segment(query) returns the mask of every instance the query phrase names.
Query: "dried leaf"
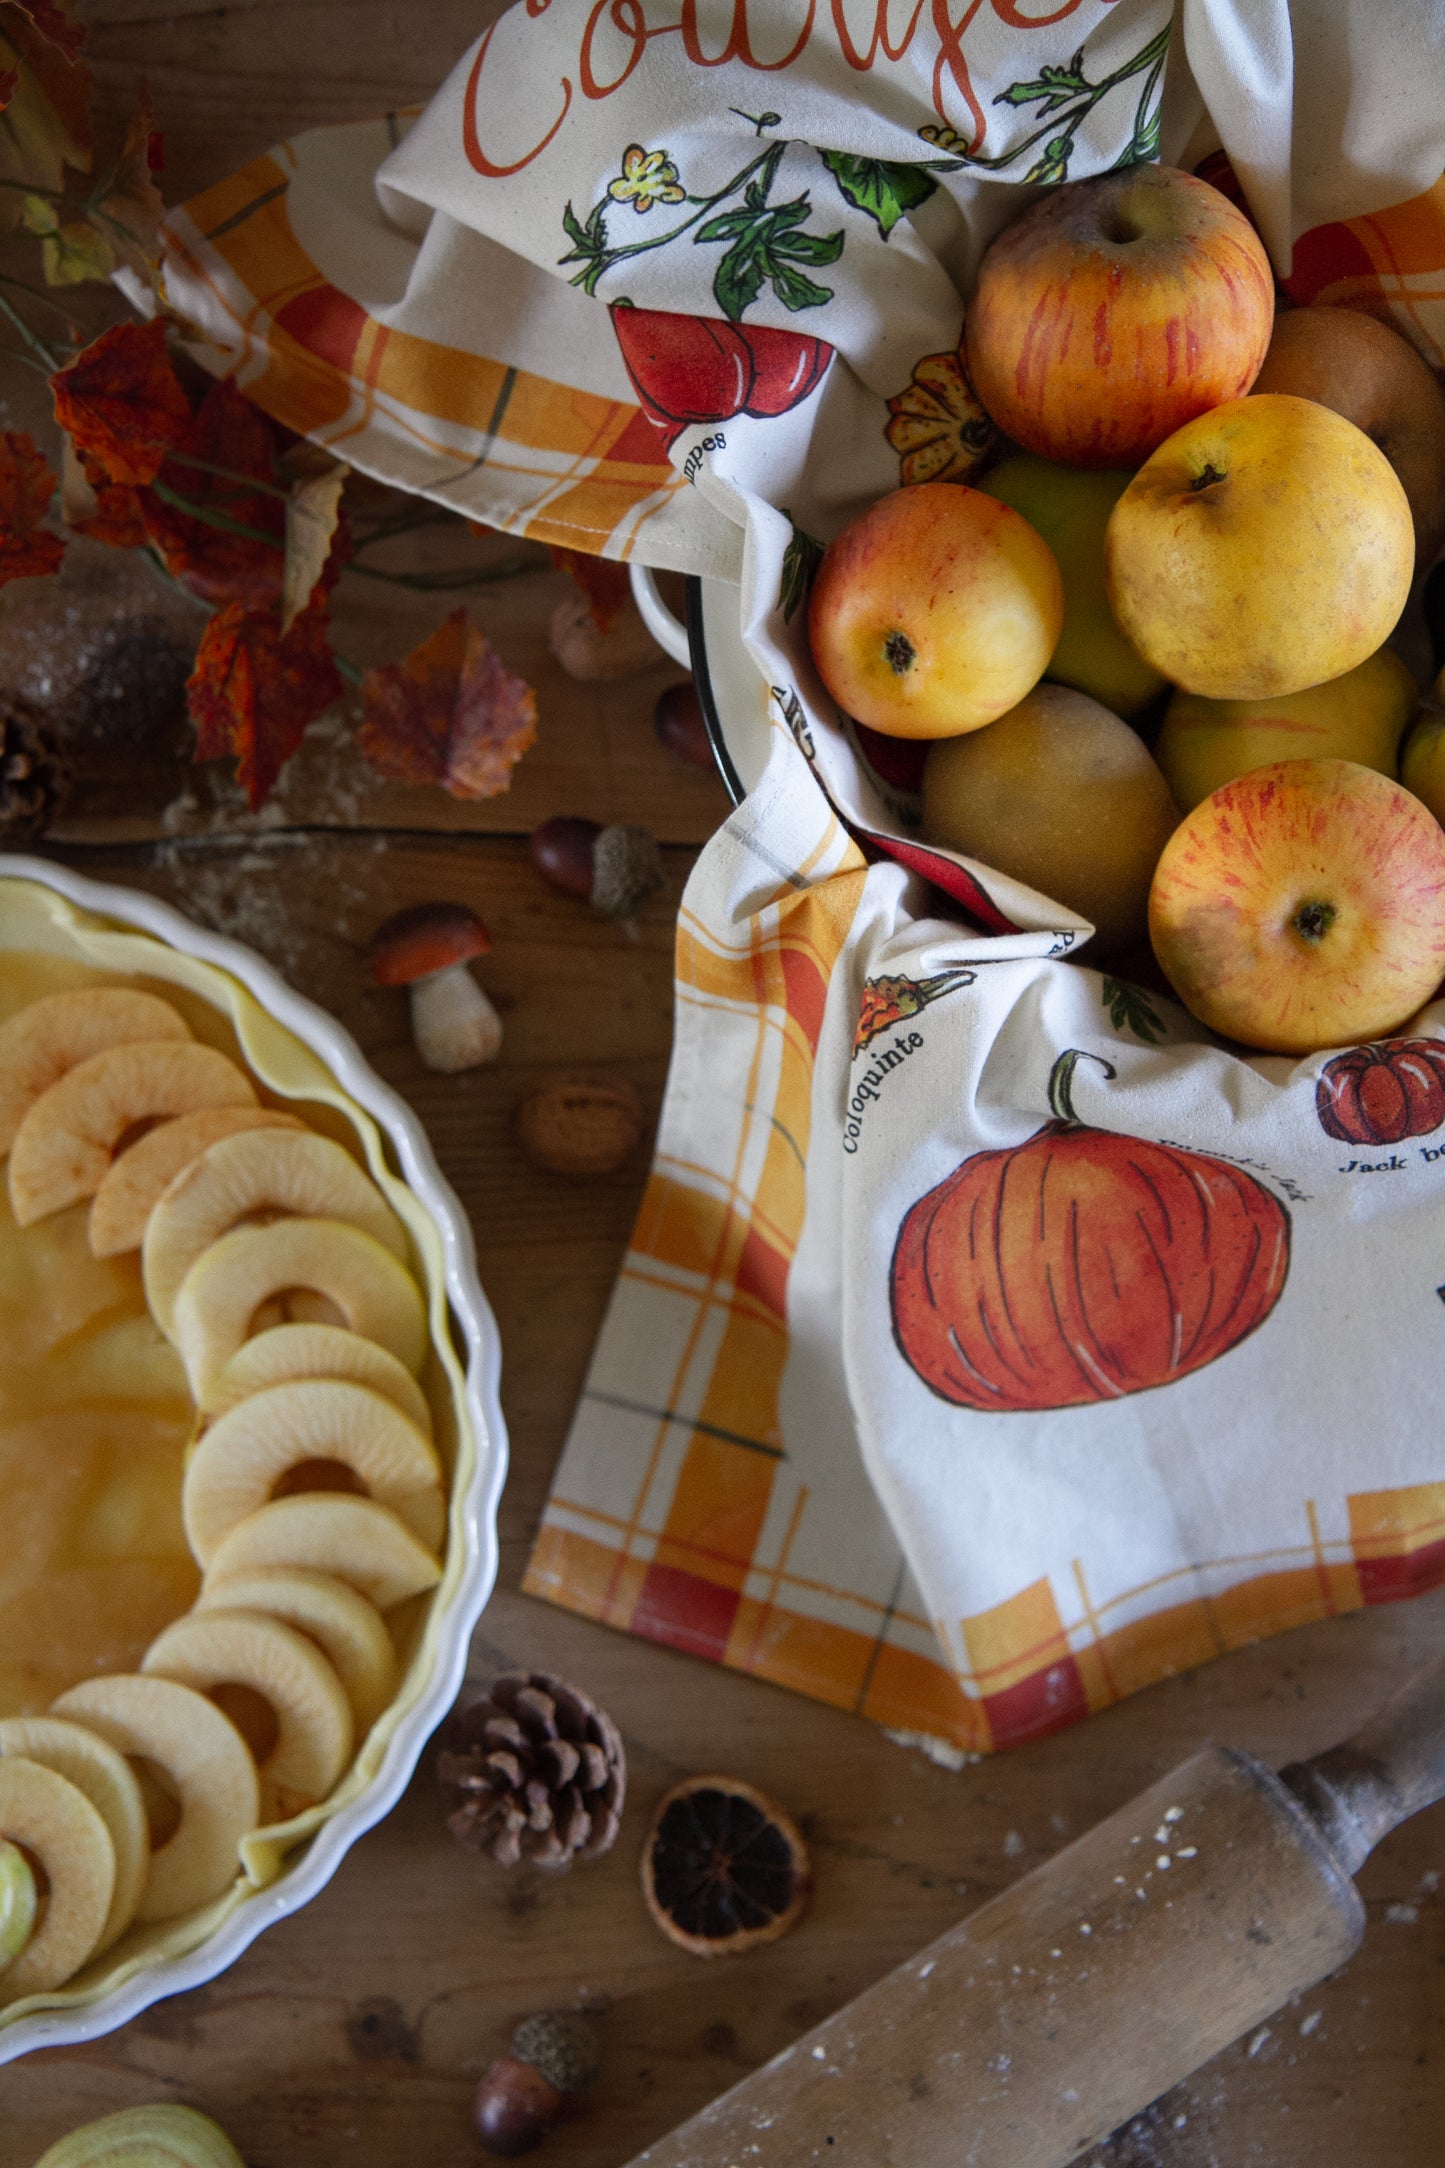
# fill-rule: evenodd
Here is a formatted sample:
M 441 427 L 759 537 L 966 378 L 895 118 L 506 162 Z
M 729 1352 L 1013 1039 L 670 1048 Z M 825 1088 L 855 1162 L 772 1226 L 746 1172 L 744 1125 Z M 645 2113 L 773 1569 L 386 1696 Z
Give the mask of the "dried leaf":
M 28 433 L 7 431 L 0 435 L 0 584 L 13 579 L 51 574 L 59 568 L 64 552 L 63 541 L 41 525 L 56 484 L 56 477 Z
M 362 690 L 363 720 L 358 740 L 365 756 L 383 777 L 404 782 L 436 782 L 457 798 L 480 799 L 497 795 L 509 786 L 512 769 L 536 736 L 536 696 L 523 679 L 508 671 L 461 607 L 402 662 L 366 672 Z
M 73 56 L 81 33 L 70 17 L 69 8 L 21 5 L 21 0 L 4 0 L 0 7 L 0 75 L 12 80 L 12 90 L 0 120 L 0 181 L 23 184 L 31 190 L 58 193 L 64 189 L 66 166 L 89 173 L 92 161 L 91 76 L 85 61 Z M 21 196 L 14 187 L 0 187 L 0 228 L 11 230 L 19 223 Z M 67 25 L 68 39 L 60 33 L 59 25 Z
M 625 566 L 613 560 L 559 546 L 552 546 L 550 553 L 553 563 L 568 573 L 586 599 L 590 613 L 599 631 L 605 633 L 631 596 L 630 578 Z
M 97 222 L 117 257 L 158 293 L 161 253 L 160 230 L 166 207 L 152 176 L 158 160 L 158 142 L 149 90 L 143 83 L 138 104 L 130 120 L 110 188 L 98 207 Z
M 70 0 L 7 0 L 7 6 L 12 7 L 25 17 L 44 41 L 56 49 L 70 62 L 78 62 L 87 34 L 85 26 L 76 20 Z
M 82 454 L 77 452 L 68 437 L 62 435 L 61 472 L 61 506 L 66 525 L 94 540 L 127 550 L 146 547 L 147 539 L 138 490 L 130 485 L 113 483 Z
M 108 279 L 115 268 L 116 257 L 108 239 L 100 229 L 87 221 L 73 221 L 62 224 L 51 200 L 32 194 L 23 199 L 22 222 L 26 230 L 43 238 L 42 261 L 47 285 L 61 286 Z
M 326 614 L 317 608 L 304 612 L 283 636 L 278 610 L 247 610 L 233 603 L 218 611 L 206 627 L 187 688 L 188 708 L 197 733 L 196 759 L 236 758 L 238 775 L 254 811 L 265 801 L 310 724 L 342 695 L 342 683 L 331 651 Z
M 282 630 L 288 630 L 302 611 L 307 607 L 331 557 L 339 523 L 342 492 L 350 470 L 344 463 L 334 463 L 321 472 L 295 482 L 286 509 L 285 534 L 285 559 L 282 588 Z
M 106 331 L 51 380 L 56 417 L 80 450 L 113 482 L 140 484 L 155 476 L 167 451 L 187 432 L 191 419 L 189 403 L 167 355 L 165 325 L 157 321 L 145 324 L 124 322 Z
M 147 534 L 173 574 L 204 600 L 261 610 L 280 601 L 284 563 L 284 501 L 277 495 L 275 438 L 271 423 L 227 379 L 209 387 L 193 419 L 141 498 Z

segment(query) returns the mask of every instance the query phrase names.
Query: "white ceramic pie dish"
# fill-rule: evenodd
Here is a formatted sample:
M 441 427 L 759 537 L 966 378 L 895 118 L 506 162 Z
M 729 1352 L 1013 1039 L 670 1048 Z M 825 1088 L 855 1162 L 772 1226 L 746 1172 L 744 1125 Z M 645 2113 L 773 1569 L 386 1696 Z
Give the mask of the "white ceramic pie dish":
M 278 1881 L 247 1896 L 205 1940 L 183 1954 L 150 1962 L 117 1987 L 75 2007 L 36 2011 L 0 2028 L 0 2065 L 37 2048 L 79 2044 L 113 2031 L 156 2001 L 209 1981 L 230 1966 L 264 1928 L 304 1907 L 329 1880 L 354 1842 L 392 1809 L 411 1777 L 422 1748 L 456 1697 L 465 1670 L 471 1633 L 495 1583 L 498 1555 L 495 1517 L 508 1457 L 499 1399 L 500 1345 L 496 1324 L 478 1278 L 471 1230 L 458 1199 L 442 1177 L 420 1123 L 405 1102 L 374 1074 L 351 1036 L 327 1013 L 298 994 L 249 948 L 197 926 L 166 904 L 143 893 L 93 881 L 47 861 L 0 853 L 0 881 L 27 881 L 49 890 L 79 909 L 142 934 L 227 975 L 324 1064 L 343 1091 L 373 1119 L 394 1156 L 397 1172 L 432 1220 L 441 1244 L 443 1284 L 464 1379 L 464 1408 L 476 1442 L 475 1464 L 452 1506 L 452 1544 L 461 1543 L 460 1567 L 438 1593 L 427 1677 L 393 1728 L 366 1787 L 335 1810 L 288 1862 Z

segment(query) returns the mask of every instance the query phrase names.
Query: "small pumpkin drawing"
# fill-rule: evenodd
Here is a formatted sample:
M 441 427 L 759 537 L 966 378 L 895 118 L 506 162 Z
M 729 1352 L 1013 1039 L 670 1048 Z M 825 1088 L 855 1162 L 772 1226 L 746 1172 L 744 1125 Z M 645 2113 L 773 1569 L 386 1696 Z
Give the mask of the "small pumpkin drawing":
M 1316 1086 L 1316 1112 L 1325 1134 L 1341 1142 L 1371 1146 L 1393 1144 L 1407 1137 L 1429 1134 L 1445 1123 L 1445 1042 L 1426 1039 L 1396 1039 L 1356 1047 L 1326 1062 Z
M 946 1401 L 980 1411 L 1039 1411 L 1103 1402 L 1169 1384 L 1231 1351 L 1269 1316 L 1285 1284 L 1290 1252 L 1290 1218 L 1278 1198 L 1246 1170 L 1199 1152 L 1089 1127 L 1074 1112 L 1070 1086 L 1080 1059 L 1097 1059 L 1107 1079 L 1116 1071 L 1100 1058 L 1069 1049 L 1054 1064 L 1048 1090 L 1054 1118 L 1020 1146 L 976 1152 L 911 1208 L 901 1224 L 892 1262 L 890 1289 L 895 1343 L 922 1381 Z

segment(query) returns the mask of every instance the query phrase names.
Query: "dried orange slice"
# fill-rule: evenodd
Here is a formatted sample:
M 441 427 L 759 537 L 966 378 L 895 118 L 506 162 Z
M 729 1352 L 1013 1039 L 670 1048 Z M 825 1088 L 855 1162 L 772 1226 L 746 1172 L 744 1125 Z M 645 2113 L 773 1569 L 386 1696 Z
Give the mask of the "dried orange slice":
M 796 1925 L 805 1908 L 811 1884 L 811 1865 L 805 1841 L 790 1816 L 747 1781 L 707 1774 L 686 1780 L 664 1795 L 643 1849 L 641 1872 L 644 1897 L 655 1923 L 670 1940 L 697 1956 L 734 1955 L 777 1939 Z

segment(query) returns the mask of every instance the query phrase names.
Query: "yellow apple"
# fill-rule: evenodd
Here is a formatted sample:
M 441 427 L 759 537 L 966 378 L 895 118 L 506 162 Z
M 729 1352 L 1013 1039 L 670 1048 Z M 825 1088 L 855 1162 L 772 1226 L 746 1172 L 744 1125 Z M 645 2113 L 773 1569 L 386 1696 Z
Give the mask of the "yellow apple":
M 1435 992 L 1445 972 L 1445 832 L 1416 797 L 1370 768 L 1342 760 L 1311 758 L 1256 769 L 1226 784 L 1186 815 L 1159 858 L 1149 898 L 1149 933 L 1159 964 L 1185 1005 L 1208 1027 L 1254 1048 L 1295 1055 L 1370 1040 L 1397 1030 Z
M 829 694 L 854 719 L 883 733 L 905 738 L 928 739 L 977 730 L 1011 708 L 1041 677 L 1059 635 L 1063 613 L 1063 584 L 1052 551 L 1025 519 L 995 498 L 961 484 L 932 483 L 903 488 L 876 501 L 829 544 L 812 585 L 808 630 L 814 661 Z
M 1178 686 L 1217 699 L 1252 699 L 1291 692 L 1345 674 L 1383 645 L 1408 599 L 1414 562 L 1414 525 L 1404 490 L 1385 456 L 1356 425 L 1321 405 L 1286 394 L 1262 394 L 1226 403 L 1177 430 L 1139 470 L 1113 509 L 1105 540 L 1109 599 L 1122 629 L 1142 655 Z
M 1106 593 L 1103 546 L 1109 514 L 1131 478 L 1128 471 L 1069 468 L 1025 451 L 1007 456 L 986 475 L 978 486 L 1012 507 L 1030 522 L 1052 549 L 1063 579 L 1064 608 L 1062 629 L 1047 670 L 1048 678 L 1085 692 L 1121 717 L 1135 716 L 1164 689 L 1167 681 L 1138 655 L 1114 620 Z
M 1445 670 L 1441 670 L 1415 726 L 1406 740 L 1400 754 L 1399 773 L 1403 785 L 1423 802 L 1438 821 L 1445 815 Z
M 1138 735 L 1101 704 L 1071 687 L 1042 684 L 986 729 L 929 747 L 922 786 L 923 832 L 930 841 L 964 852 L 1048 895 L 1093 923 L 1100 949 L 1114 950 L 1145 937 L 1150 876 L 1178 817 L 1163 777 Z
M 1420 702 L 1414 675 L 1393 651 L 1384 647 L 1349 673 L 1297 692 L 1254 700 L 1212 700 L 1200 694 L 1176 691 L 1169 704 L 1154 752 L 1180 810 L 1188 811 L 1221 785 L 1252 769 L 1292 758 L 1346 758 L 1393 778 L 1402 738 Z

